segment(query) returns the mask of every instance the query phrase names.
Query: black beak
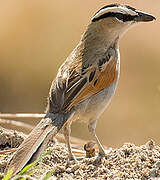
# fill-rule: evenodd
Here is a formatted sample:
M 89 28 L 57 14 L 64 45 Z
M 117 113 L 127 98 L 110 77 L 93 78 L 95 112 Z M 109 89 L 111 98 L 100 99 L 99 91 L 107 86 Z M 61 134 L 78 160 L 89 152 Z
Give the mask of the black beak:
M 136 16 L 135 16 L 134 20 L 137 22 L 147 22 L 152 21 L 157 19 L 153 16 L 149 14 L 143 12 L 137 11 L 135 11 L 139 14 Z

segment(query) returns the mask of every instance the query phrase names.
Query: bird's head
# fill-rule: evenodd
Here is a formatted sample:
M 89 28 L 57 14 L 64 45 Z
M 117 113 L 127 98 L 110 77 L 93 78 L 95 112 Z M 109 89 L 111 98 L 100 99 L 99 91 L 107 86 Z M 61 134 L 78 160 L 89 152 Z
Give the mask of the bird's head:
M 107 32 L 112 34 L 115 38 L 115 36 L 120 36 L 133 25 L 139 22 L 147 22 L 152 21 L 156 19 L 155 17 L 147 13 L 137 10 L 134 8 L 130 6 L 126 5 L 114 4 L 109 5 L 105 6 L 95 13 L 95 14 L 92 19 L 91 26 L 93 27 L 94 25 L 99 32 L 103 30 L 103 32 L 107 31 Z

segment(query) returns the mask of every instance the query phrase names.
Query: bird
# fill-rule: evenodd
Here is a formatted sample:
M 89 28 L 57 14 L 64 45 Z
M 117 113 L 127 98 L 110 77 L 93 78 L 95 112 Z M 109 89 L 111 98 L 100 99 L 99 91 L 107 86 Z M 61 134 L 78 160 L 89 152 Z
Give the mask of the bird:
M 7 165 L 5 171 L 6 172 L 12 169 L 13 173 L 14 174 L 18 173 L 26 164 L 33 161 L 38 158 L 45 149 L 50 138 L 55 137 L 58 132 L 63 129 L 64 136 L 68 150 L 68 158 L 70 161 L 75 159 L 70 146 L 70 135 L 71 131 L 70 126 L 73 121 L 82 121 L 88 124 L 88 129 L 98 147 L 98 154 L 97 159 L 102 159 L 105 155 L 105 151 L 97 136 L 95 131 L 97 122 L 100 116 L 108 106 L 115 92 L 120 74 L 120 61 L 119 42 L 124 33 L 134 25 L 140 22 L 149 22 L 157 19 L 152 15 L 138 10 L 128 5 L 118 4 L 111 4 L 103 7 L 96 12 L 91 19 L 90 22 L 80 40 L 78 44 L 60 67 L 56 76 L 52 83 L 49 94 L 48 100 L 48 104 L 45 116 L 33 130 L 19 147 Z

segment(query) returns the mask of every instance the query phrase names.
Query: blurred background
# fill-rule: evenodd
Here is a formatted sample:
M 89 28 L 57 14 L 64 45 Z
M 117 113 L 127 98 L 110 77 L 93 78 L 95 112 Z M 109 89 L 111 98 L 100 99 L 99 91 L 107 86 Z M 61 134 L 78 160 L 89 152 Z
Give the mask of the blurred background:
M 157 17 L 157 21 L 150 23 L 143 23 L 130 30 L 123 38 L 120 43 L 121 61 L 121 74 L 119 84 L 115 95 L 110 105 L 98 121 L 97 130 L 97 134 L 102 142 L 109 147 L 119 147 L 125 142 L 132 142 L 138 145 L 145 143 L 148 139 L 153 139 L 160 145 L 160 69 L 160 25 L 159 21 L 160 13 L 160 1 L 138 0 L 133 1 L 129 0 L 123 0 L 116 1 L 106 0 L 89 0 L 85 1 L 79 0 L 51 0 L 40 0 L 36 1 L 16 0 L 12 1 L 6 0 L 0 2 L 0 113 L 43 113 L 47 103 L 47 98 L 50 86 L 52 81 L 56 75 L 58 68 L 78 43 L 81 35 L 85 30 L 88 23 L 95 12 L 104 5 L 117 2 L 127 4 L 150 13 Z M 86 140 L 91 138 L 88 132 L 86 124 L 74 123 L 72 127 L 72 136 L 78 137 Z M 22 120 L 33 125 L 37 124 L 39 120 Z

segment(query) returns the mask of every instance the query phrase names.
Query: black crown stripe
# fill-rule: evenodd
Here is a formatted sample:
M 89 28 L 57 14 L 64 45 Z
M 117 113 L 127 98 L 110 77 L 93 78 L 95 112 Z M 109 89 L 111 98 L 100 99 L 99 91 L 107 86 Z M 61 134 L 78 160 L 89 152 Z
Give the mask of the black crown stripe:
M 133 16 L 129 14 L 117 13 L 113 12 L 109 12 L 107 13 L 106 13 L 96 18 L 94 18 L 93 17 L 92 22 L 95 22 L 105 18 L 111 17 L 115 17 L 124 22 L 131 21 L 132 21 L 138 16 L 135 15 Z

